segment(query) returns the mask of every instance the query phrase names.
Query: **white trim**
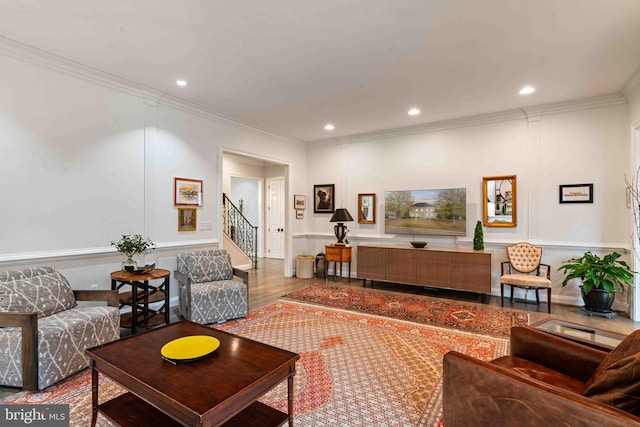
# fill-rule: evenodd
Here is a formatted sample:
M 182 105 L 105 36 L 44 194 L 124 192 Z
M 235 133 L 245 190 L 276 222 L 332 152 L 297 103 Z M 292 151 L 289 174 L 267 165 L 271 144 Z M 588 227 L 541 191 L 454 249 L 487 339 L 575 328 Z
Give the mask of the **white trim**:
M 39 261 L 59 259 L 65 258 L 66 259 L 92 256 L 117 254 L 117 250 L 112 247 L 96 247 L 94 248 L 68 249 L 62 250 L 38 252 L 33 252 L 9 254 L 0 255 L 0 265 L 8 263 Z M 217 245 L 218 241 L 214 239 L 195 240 L 170 242 L 165 242 L 156 244 L 157 250 L 163 250 L 188 247 L 195 247 Z

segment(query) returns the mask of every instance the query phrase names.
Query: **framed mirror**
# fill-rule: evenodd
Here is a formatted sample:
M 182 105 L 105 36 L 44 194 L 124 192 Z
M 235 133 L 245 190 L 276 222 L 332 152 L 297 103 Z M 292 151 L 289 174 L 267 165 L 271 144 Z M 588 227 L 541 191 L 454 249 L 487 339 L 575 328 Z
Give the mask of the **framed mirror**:
M 517 221 L 516 176 L 512 175 L 509 176 L 503 176 L 483 177 L 483 225 L 489 227 L 516 227 Z

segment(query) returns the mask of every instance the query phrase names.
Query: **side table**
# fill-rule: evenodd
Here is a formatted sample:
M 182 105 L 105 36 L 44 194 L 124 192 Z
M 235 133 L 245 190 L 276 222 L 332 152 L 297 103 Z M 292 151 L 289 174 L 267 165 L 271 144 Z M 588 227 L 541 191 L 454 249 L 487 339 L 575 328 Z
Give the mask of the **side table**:
M 610 351 L 626 338 L 626 335 L 621 334 L 614 332 L 557 319 L 549 319 L 532 325 L 535 328 L 554 335 L 595 348 L 606 351 Z
M 124 286 L 131 286 L 131 292 L 120 292 L 119 297 L 120 308 L 131 305 L 131 312 L 121 314 L 121 327 L 130 328 L 134 335 L 139 327 L 149 328 L 163 323 L 169 325 L 169 291 L 170 271 L 162 269 L 154 269 L 144 273 L 131 273 L 121 270 L 110 273 L 112 290 L 119 290 Z M 149 308 L 149 303 L 164 301 L 162 306 L 157 310 Z M 150 280 L 163 280 L 158 284 L 151 284 Z
M 342 279 L 342 262 L 348 263 L 348 280 L 351 276 L 351 273 L 352 247 L 344 245 L 335 245 L 325 245 L 325 260 L 326 264 L 325 273 L 325 280 L 328 273 L 327 273 L 330 262 L 334 262 L 334 279 L 336 278 L 336 274 L 338 270 L 338 263 L 339 265 L 339 275 Z

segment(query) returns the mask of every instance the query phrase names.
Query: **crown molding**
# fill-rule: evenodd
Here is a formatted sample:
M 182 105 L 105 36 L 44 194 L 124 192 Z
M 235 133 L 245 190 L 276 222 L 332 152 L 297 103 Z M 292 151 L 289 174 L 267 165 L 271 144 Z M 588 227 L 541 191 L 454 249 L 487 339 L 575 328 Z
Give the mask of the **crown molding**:
M 240 120 L 215 110 L 209 107 L 188 101 L 165 93 L 161 91 L 78 62 L 68 59 L 34 47 L 0 36 L 0 54 L 15 59 L 48 69 L 109 88 L 114 89 L 141 98 L 145 104 L 151 106 L 164 105 L 239 129 L 289 142 L 298 143 L 303 142 L 287 136 L 281 135 L 275 132 Z
M 333 145 L 365 142 L 375 140 L 446 130 L 450 129 L 482 125 L 506 121 L 517 120 L 540 121 L 542 116 L 566 112 L 626 104 L 626 98 L 620 93 L 569 101 L 531 106 L 523 108 L 440 121 L 406 127 L 396 128 L 313 141 L 309 145 Z
M 630 79 L 624 87 L 622 91 L 627 100 L 640 95 L 640 69 L 638 69 L 634 75 Z

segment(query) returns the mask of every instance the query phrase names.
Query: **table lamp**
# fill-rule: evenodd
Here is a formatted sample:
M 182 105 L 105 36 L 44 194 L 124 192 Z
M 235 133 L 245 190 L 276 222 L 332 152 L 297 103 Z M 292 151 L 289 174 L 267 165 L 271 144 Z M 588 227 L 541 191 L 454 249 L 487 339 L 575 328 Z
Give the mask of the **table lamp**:
M 338 224 L 334 226 L 334 231 L 336 236 L 338 240 L 334 245 L 345 245 L 344 240 L 346 236 L 346 228 L 343 222 L 354 221 L 347 209 L 343 208 L 338 208 L 340 209 L 336 209 L 333 215 L 330 220 L 330 222 L 337 222 Z

